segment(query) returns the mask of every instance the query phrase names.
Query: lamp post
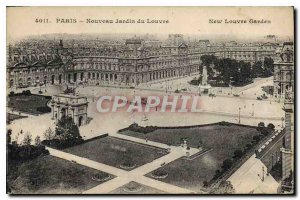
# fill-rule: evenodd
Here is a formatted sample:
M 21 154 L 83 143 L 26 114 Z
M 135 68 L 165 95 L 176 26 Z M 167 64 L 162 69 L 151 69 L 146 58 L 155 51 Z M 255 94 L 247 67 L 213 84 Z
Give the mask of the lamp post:
M 254 118 L 254 104 L 252 104 L 252 115 Z
M 168 91 L 168 86 L 167 81 L 165 81 L 166 87 L 166 94 Z
M 94 89 L 92 89 L 92 94 L 93 92 L 92 96 L 93 94 L 93 101 L 94 103 L 95 99 Z
M 241 108 L 239 106 L 239 118 L 238 122 L 240 125 L 240 114 Z
M 284 117 L 281 118 L 282 124 L 282 129 L 284 126 Z

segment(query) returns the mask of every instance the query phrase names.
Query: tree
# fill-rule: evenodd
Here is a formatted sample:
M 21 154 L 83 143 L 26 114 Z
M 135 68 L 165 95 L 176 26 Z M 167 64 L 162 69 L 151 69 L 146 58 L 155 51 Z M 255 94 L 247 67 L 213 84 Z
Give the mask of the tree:
M 244 154 L 242 150 L 239 149 L 234 151 L 234 155 L 233 158 L 241 158 Z
M 27 133 L 24 135 L 23 143 L 22 141 L 23 145 L 25 145 L 26 146 L 31 145 L 32 137 L 32 136 L 29 132 L 25 132 Z
M 256 62 L 255 62 L 252 67 L 252 73 L 250 73 L 254 76 L 252 77 L 260 77 L 264 74 L 264 70 L 262 66 L 262 62 L 260 61 Z
M 270 122 L 267 126 L 267 128 L 271 129 L 272 130 L 276 129 L 275 128 L 275 126 L 271 123 Z
M 199 140 L 198 144 L 199 142 L 199 147 L 203 146 L 203 142 L 200 138 Z
M 240 81 L 243 83 L 248 83 L 250 78 L 252 78 L 251 75 L 251 67 L 250 63 L 245 63 L 244 61 L 240 61 L 239 63 L 240 73 Z
M 270 134 L 271 133 L 271 129 L 265 128 L 267 127 L 262 127 L 260 130 L 261 134 L 264 136 L 266 136 Z
M 12 131 L 13 130 L 9 129 L 7 131 L 7 144 L 11 144 L 11 139 Z
M 43 133 L 45 134 L 43 134 L 45 139 L 48 140 L 52 140 L 54 137 L 55 136 L 54 133 L 50 127 Z
M 258 135 L 254 135 L 253 138 L 253 139 L 257 144 L 260 140 L 262 138 Z
M 225 171 L 226 171 L 231 168 L 232 164 L 233 166 L 233 161 L 231 159 L 227 159 L 223 161 L 222 169 Z
M 264 122 L 259 122 L 258 125 L 258 127 L 265 127 L 265 126 Z
M 201 60 L 203 65 L 209 67 L 210 65 L 215 63 L 217 59 L 217 57 L 213 55 L 203 55 L 200 57 L 200 61 Z
M 215 179 L 219 178 L 222 174 L 222 173 L 219 169 L 215 171 L 215 175 L 214 175 L 213 179 Z
M 248 150 L 252 148 L 252 146 L 249 142 L 246 146 L 246 147 Z
M 264 60 L 264 65 L 263 63 L 264 67 L 264 72 L 263 70 L 264 76 L 268 77 L 273 75 L 274 71 L 274 60 L 271 58 L 265 57 Z
M 203 181 L 203 187 L 208 187 L 209 186 L 208 181 L 204 180 L 206 181 Z
M 61 136 L 63 139 L 68 140 L 78 139 L 81 138 L 79 131 L 79 130 L 78 126 L 74 123 L 72 118 L 70 117 L 65 117 L 58 121 L 55 131 L 55 133 L 57 136 Z
M 234 194 L 235 192 L 234 188 L 233 187 L 233 186 L 230 181 L 222 181 L 217 188 L 214 189 L 210 192 L 213 194 Z
M 37 136 L 35 139 L 35 145 L 39 146 L 40 144 L 41 146 L 41 141 L 40 136 Z
M 217 61 L 217 57 L 213 55 L 202 55 L 200 58 L 200 59 L 202 62 L 202 66 L 198 68 L 200 69 L 198 70 L 203 70 L 203 65 L 206 66 L 207 66 L 207 71 L 209 80 L 214 74 L 213 70 L 211 66 L 211 65 L 216 63 Z

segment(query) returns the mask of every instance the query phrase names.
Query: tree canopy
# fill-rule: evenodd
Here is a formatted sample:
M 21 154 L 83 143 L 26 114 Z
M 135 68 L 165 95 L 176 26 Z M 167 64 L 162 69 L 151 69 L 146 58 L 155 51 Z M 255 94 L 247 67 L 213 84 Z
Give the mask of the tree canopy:
M 79 130 L 78 126 L 74 123 L 72 118 L 70 117 L 65 117 L 58 121 L 58 122 L 56 126 L 55 133 L 57 136 L 61 137 L 66 140 L 78 139 L 81 138 L 79 131 Z

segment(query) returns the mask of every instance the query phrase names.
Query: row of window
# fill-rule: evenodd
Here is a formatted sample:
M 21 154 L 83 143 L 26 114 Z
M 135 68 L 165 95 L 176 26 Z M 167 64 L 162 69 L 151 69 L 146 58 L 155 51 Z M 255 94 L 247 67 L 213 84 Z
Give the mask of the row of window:
M 44 72 L 47 73 L 47 72 L 50 73 L 52 72 L 53 73 L 59 72 L 60 71 L 59 68 L 46 68 L 42 69 L 28 69 L 18 70 L 14 71 L 14 70 L 10 72 L 11 75 L 18 74 L 31 74 Z

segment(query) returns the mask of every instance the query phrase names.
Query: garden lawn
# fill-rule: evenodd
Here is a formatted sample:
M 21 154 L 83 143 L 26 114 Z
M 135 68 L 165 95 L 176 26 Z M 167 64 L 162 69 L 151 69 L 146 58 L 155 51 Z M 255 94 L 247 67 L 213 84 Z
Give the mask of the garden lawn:
M 176 160 L 160 168 L 169 173 L 168 177 L 164 179 L 158 179 L 161 181 L 194 190 L 199 191 L 203 185 L 203 181 L 210 181 L 215 174 L 215 171 L 221 168 L 223 161 L 228 158 L 232 158 L 235 150 L 239 149 L 243 150 L 247 144 L 251 144 L 252 139 L 254 135 L 259 135 L 260 133 L 253 127 L 248 127 L 236 125 L 226 126 L 213 124 L 215 125 L 207 125 L 202 127 L 165 129 L 158 129 L 152 132 L 145 134 L 129 131 L 124 131 L 120 133 L 140 138 L 147 138 L 149 140 L 177 146 L 181 144 L 181 138 L 187 138 L 187 142 L 188 146 L 195 147 L 201 146 L 210 150 L 203 155 L 192 160 L 186 160 L 182 158 Z M 151 177 L 151 172 L 146 176 Z
M 51 111 L 51 109 L 47 107 L 47 102 L 52 98 L 48 96 L 36 95 L 29 95 L 17 94 L 19 95 L 14 95 L 9 97 L 8 103 L 8 107 L 12 108 L 14 111 L 18 111 L 22 112 L 36 115 L 46 113 Z M 45 110 L 46 111 L 41 111 L 37 109 L 40 108 L 41 108 Z
M 109 165 L 114 167 L 121 168 L 120 165 L 124 164 L 124 163 L 128 162 L 135 166 L 134 168 L 124 170 L 131 170 L 135 168 L 150 162 L 166 154 L 164 150 L 156 147 L 141 144 L 108 136 L 103 138 L 97 139 L 92 140 L 82 144 L 69 148 L 61 150 L 63 151 L 98 162 Z
M 81 193 L 98 185 L 105 181 L 96 181 L 91 178 L 96 174 L 99 174 L 104 177 L 111 177 L 107 180 L 114 178 L 114 176 L 88 167 L 73 163 L 72 162 L 48 155 L 39 157 L 30 161 L 25 162 L 21 164 L 11 163 L 8 166 L 8 171 L 7 180 L 13 194 L 68 194 Z

